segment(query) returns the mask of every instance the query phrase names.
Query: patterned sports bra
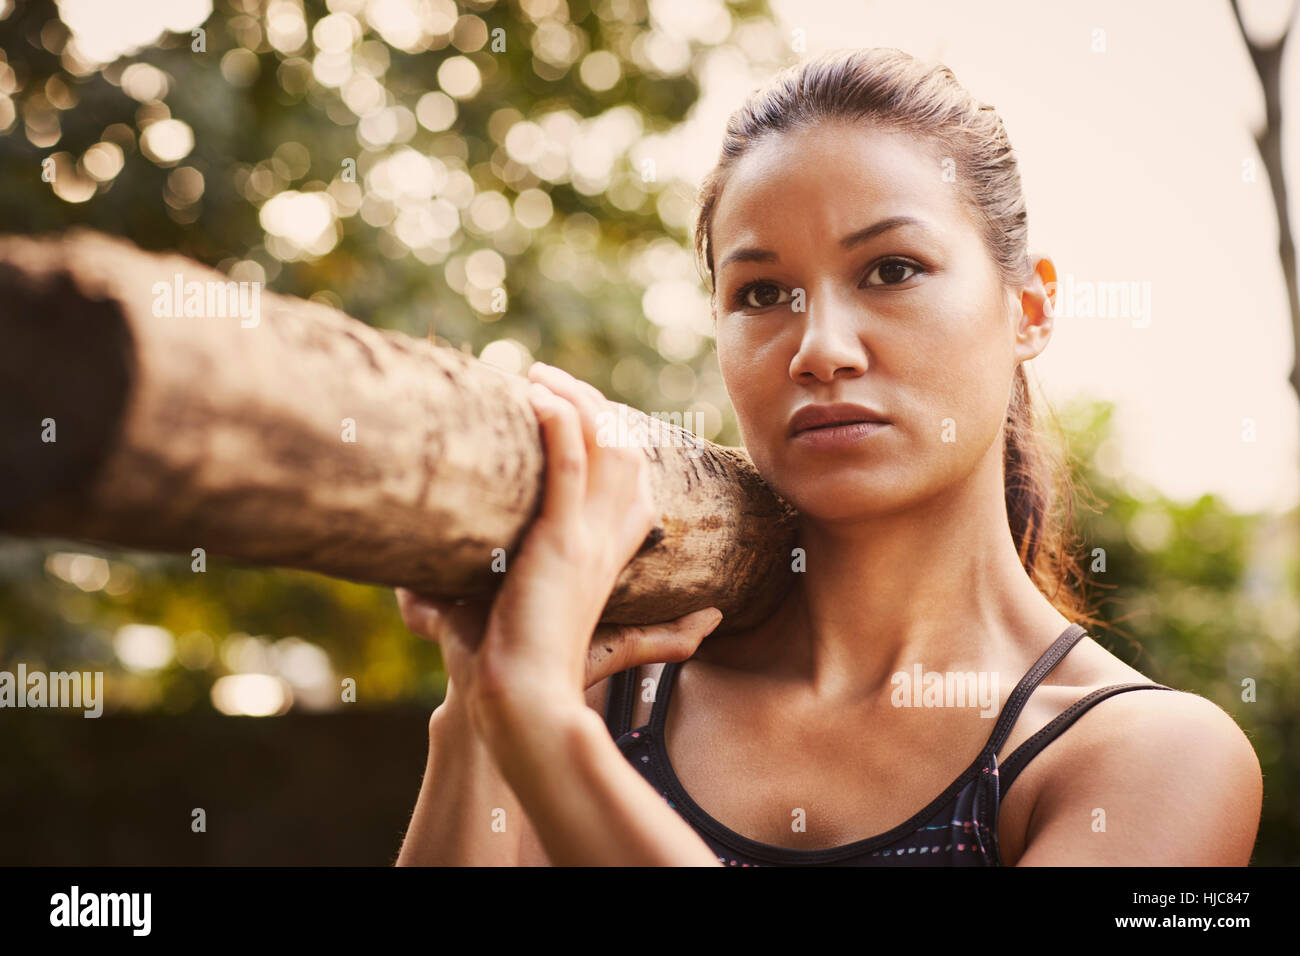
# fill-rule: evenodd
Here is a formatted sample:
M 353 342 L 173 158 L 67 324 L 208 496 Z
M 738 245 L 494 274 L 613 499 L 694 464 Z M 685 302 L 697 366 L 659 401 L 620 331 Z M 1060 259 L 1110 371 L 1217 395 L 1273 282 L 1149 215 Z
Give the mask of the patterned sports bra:
M 606 704 L 606 722 L 623 755 L 713 850 L 719 861 L 729 866 L 802 865 L 862 866 L 907 865 L 946 866 L 1001 866 L 997 832 L 1000 801 L 1027 763 L 1091 707 L 1112 695 L 1140 689 L 1175 690 L 1160 684 L 1128 683 L 1100 688 L 1077 701 L 1022 744 L 1002 764 L 997 758 L 1030 694 L 1086 632 L 1078 624 L 1071 624 L 1024 675 L 1009 697 L 984 747 L 963 773 L 913 817 L 884 833 L 837 847 L 809 850 L 780 847 L 751 840 L 727 828 L 700 808 L 681 785 L 669 761 L 665 743 L 665 725 L 669 701 L 680 663 L 670 662 L 664 666 L 649 723 L 630 730 L 636 693 L 634 668 L 613 676 Z

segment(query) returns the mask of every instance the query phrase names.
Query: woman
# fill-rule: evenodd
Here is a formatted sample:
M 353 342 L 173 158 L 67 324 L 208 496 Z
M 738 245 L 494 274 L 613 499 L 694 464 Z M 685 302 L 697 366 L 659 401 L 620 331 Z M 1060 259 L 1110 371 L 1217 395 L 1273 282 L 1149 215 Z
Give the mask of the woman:
M 1260 766 L 1246 737 L 1226 713 L 1204 698 L 1156 685 L 1086 636 L 1076 620 L 1090 621 L 1069 586 L 1068 518 L 1060 519 L 1034 436 L 1023 363 L 1044 351 L 1052 331 L 1053 262 L 1026 252 L 1026 216 L 1016 163 L 999 117 L 965 93 L 950 72 L 888 49 L 830 54 L 781 74 L 730 119 L 719 165 L 703 184 L 696 247 L 712 285 L 718 359 L 747 450 L 764 479 L 799 511 L 806 568 L 776 613 L 758 628 L 703 641 L 719 615 L 710 608 L 643 632 L 593 630 L 616 578 L 655 522 L 642 451 L 597 446 L 595 420 L 607 404 L 595 389 L 545 365 L 529 370 L 549 462 L 544 505 L 491 607 L 429 603 L 398 593 L 412 631 L 442 642 L 451 683 L 430 722 L 429 764 L 398 864 L 1246 865 L 1262 807 Z M 972 674 L 995 693 L 987 709 L 906 687 L 919 673 Z

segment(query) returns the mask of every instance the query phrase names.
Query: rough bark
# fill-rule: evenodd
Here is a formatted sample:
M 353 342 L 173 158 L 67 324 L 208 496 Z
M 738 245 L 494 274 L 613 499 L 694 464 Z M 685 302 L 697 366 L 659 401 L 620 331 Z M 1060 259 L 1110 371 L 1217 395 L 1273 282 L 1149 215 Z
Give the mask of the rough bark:
M 0 477 L 0 531 L 31 536 L 54 536 L 130 548 L 188 553 L 195 548 L 238 562 L 289 567 L 440 596 L 490 595 L 504 576 L 492 569 L 494 548 L 513 554 L 539 506 L 544 460 L 539 428 L 525 396 L 527 383 L 452 349 L 371 327 L 320 304 L 260 291 L 260 318 L 255 326 L 228 308 L 227 315 L 155 316 L 162 283 L 229 282 L 226 276 L 179 256 L 150 254 L 102 234 L 78 231 L 51 238 L 0 237 L 0 448 L 6 467 Z M 662 521 L 619 579 L 602 619 L 617 623 L 656 623 L 711 604 L 724 610 L 723 632 L 761 621 L 789 585 L 795 514 L 760 480 L 744 450 L 721 447 L 673 429 L 669 444 L 647 449 Z M 355 422 L 355 441 L 345 441 L 344 419 Z

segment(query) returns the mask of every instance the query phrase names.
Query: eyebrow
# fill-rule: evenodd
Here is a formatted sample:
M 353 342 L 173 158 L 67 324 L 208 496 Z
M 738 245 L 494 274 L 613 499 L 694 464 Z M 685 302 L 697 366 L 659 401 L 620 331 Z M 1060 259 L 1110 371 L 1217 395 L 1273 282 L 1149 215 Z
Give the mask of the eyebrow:
M 848 250 L 865 243 L 883 233 L 904 226 L 910 225 L 925 226 L 922 221 L 910 216 L 893 216 L 843 237 L 839 242 L 841 248 Z M 779 257 L 774 251 L 755 247 L 745 247 L 729 253 L 717 267 L 717 273 L 721 273 L 726 266 L 734 262 L 769 262 L 778 261 Z

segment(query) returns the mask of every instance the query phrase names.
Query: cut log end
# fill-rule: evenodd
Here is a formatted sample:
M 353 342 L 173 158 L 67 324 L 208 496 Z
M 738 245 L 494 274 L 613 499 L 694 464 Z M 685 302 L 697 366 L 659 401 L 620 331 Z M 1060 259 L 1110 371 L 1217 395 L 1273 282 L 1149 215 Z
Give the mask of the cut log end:
M 3 324 L 5 347 L 0 349 L 0 382 L 6 383 L 0 408 L 0 492 L 0 528 L 39 527 L 48 515 L 77 509 L 117 442 L 134 372 L 134 342 L 120 302 L 91 298 L 77 283 L 72 272 L 56 259 L 43 268 L 23 267 L 11 261 L 0 261 L 0 302 L 9 316 Z M 35 388 L 11 387 L 16 382 L 37 383 Z

